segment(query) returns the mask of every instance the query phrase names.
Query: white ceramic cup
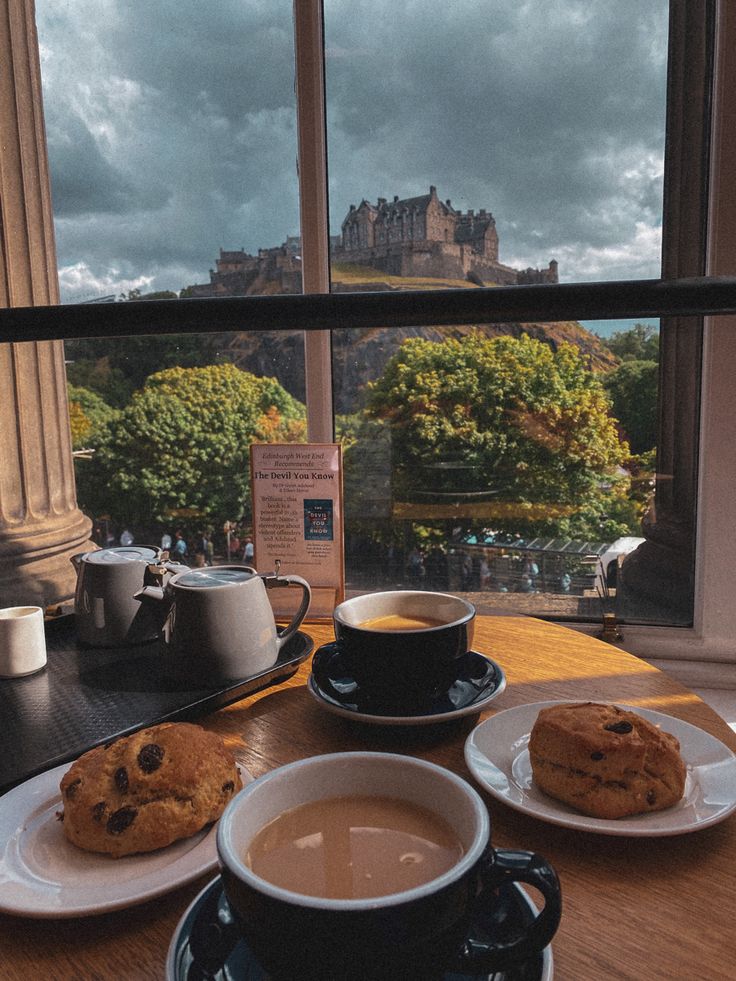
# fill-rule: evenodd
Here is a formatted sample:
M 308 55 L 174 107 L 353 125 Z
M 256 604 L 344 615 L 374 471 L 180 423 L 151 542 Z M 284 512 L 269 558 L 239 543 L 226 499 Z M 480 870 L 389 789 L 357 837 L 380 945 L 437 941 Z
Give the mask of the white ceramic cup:
M 46 665 L 47 660 L 43 609 L 30 605 L 0 609 L 0 677 L 7 678 L 24 676 L 38 671 Z

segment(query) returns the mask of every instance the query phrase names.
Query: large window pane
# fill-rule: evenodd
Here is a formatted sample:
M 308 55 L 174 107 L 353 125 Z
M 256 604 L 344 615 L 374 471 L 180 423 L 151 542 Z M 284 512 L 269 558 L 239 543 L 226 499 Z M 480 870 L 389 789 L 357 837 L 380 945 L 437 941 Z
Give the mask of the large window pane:
M 248 445 L 251 440 L 305 439 L 303 334 L 292 331 L 281 343 L 246 332 L 106 339 L 105 302 L 204 297 L 301 291 L 292 4 L 287 0 L 267 4 L 171 2 L 163 3 L 37 0 L 37 14 L 62 302 L 99 302 L 100 338 L 66 343 L 79 502 L 94 520 L 98 542 L 117 541 L 123 531 L 154 542 L 180 527 L 192 543 L 201 530 L 211 529 L 219 555 L 227 555 L 225 521 L 236 523 L 243 537 L 248 530 Z
M 347 0 L 329 0 L 325 3 L 333 291 L 426 289 L 650 278 L 660 276 L 668 4 L 549 3 L 416 3 L 383 10 Z M 549 615 L 596 617 L 613 603 L 618 558 L 643 541 L 641 523 L 654 491 L 657 431 L 658 321 L 476 325 L 461 329 L 338 331 L 334 340 L 334 375 L 338 431 L 346 441 L 347 585 L 357 589 L 416 584 L 476 593 L 478 601 Z M 388 17 L 391 31 L 377 29 Z

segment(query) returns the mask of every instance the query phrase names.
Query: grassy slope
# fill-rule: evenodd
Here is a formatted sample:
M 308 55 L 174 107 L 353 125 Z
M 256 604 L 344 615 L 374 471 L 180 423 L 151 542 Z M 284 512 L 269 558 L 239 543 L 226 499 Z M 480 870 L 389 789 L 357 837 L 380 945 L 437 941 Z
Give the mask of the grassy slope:
M 379 270 L 369 267 L 344 263 L 332 263 L 331 270 L 333 284 L 348 289 L 369 283 L 377 285 L 375 289 L 402 290 L 453 289 L 478 289 L 476 285 L 468 281 L 437 277 L 403 277 L 389 275 Z M 609 370 L 617 364 L 617 360 L 600 342 L 599 337 L 586 330 L 578 321 L 558 321 L 544 324 L 546 334 L 557 343 L 565 341 L 578 344 L 592 356 L 594 370 Z M 535 325 L 522 324 L 521 327 L 530 327 Z M 487 283 L 490 289 L 497 284 Z

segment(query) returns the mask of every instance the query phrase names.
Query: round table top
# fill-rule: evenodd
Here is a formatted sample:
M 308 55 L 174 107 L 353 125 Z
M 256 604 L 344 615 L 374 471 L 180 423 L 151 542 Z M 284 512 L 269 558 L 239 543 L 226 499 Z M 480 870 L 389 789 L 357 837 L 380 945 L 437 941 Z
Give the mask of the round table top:
M 305 689 L 311 668 L 308 660 L 289 681 L 246 698 L 199 720 L 206 727 L 218 731 L 255 777 L 292 760 L 323 753 L 367 749 L 397 752 L 432 760 L 451 769 L 479 787 L 491 814 L 494 844 L 540 852 L 557 869 L 563 890 L 563 920 L 552 944 L 556 977 L 570 981 L 605 981 L 611 979 L 689 978 L 710 981 L 733 978 L 736 952 L 733 912 L 736 908 L 736 817 L 692 833 L 666 837 L 625 837 L 560 826 L 512 809 L 481 789 L 463 759 L 465 742 L 476 726 L 502 710 L 534 702 L 552 700 L 595 700 L 648 708 L 694 724 L 736 751 L 736 735 L 712 709 L 670 676 L 626 652 L 577 631 L 523 616 L 477 617 L 473 649 L 494 659 L 506 673 L 507 687 L 480 715 L 462 717 L 448 726 L 403 728 L 399 732 L 355 723 L 326 712 Z M 30 977 L 143 981 L 163 978 L 168 944 L 187 905 L 211 878 L 211 874 L 142 905 L 98 916 L 68 920 L 36 920 L 0 914 L 0 959 L 4 981 L 25 981 Z M 318 647 L 333 638 L 331 625 L 314 623 L 303 626 Z

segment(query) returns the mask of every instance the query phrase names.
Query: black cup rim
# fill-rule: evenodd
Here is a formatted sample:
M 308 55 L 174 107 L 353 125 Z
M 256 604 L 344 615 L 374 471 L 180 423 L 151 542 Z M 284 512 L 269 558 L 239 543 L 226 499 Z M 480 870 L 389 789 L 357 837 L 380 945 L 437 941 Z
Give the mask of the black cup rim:
M 378 635 L 385 634 L 394 635 L 398 631 L 387 629 L 365 628 L 350 622 L 344 618 L 343 611 L 345 607 L 358 601 L 368 602 L 368 598 L 379 601 L 388 596 L 421 597 L 423 602 L 427 602 L 427 598 L 432 596 L 453 601 L 466 607 L 466 612 L 461 616 L 451 621 L 444 622 L 436 626 L 415 628 L 399 631 L 403 635 L 425 635 L 445 630 L 465 624 L 473 620 L 476 614 L 476 610 L 473 604 L 463 598 L 451 593 L 421 590 L 385 590 L 378 592 L 361 594 L 343 601 L 333 610 L 333 619 L 335 623 L 348 629 L 357 631 L 370 635 Z

